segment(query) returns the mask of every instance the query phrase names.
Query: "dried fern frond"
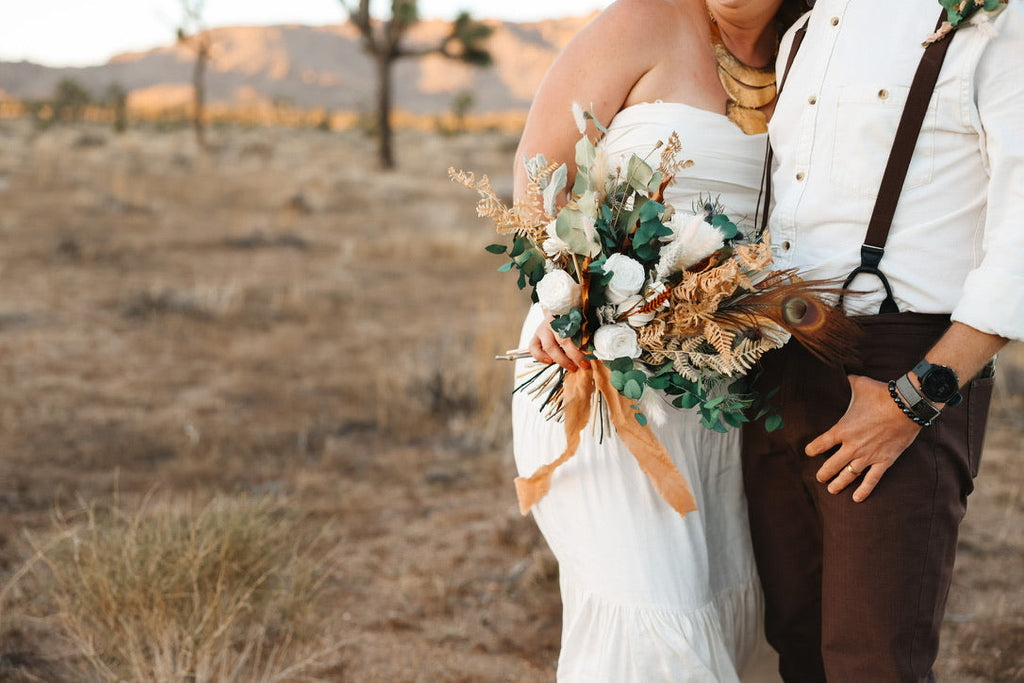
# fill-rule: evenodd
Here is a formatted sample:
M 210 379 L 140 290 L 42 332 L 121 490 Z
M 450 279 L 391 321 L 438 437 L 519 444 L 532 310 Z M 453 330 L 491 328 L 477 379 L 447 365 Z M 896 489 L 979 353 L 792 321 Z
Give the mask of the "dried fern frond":
M 772 257 L 770 244 L 766 242 L 751 244 L 741 244 L 735 245 L 734 250 L 735 259 L 744 268 L 750 271 L 761 271 L 768 267 L 772 262 Z
M 732 352 L 732 347 L 735 334 L 725 329 L 713 319 L 706 322 L 704 328 L 704 336 L 711 345 L 723 356 L 731 356 Z
M 680 171 L 693 166 L 694 162 L 691 160 L 679 160 L 678 157 L 682 150 L 681 140 L 674 130 L 670 135 L 668 140 L 663 147 L 661 153 L 659 166 L 659 170 L 667 176 L 673 176 Z
M 488 175 L 482 175 L 478 181 L 475 173 L 449 168 L 448 172 L 450 179 L 478 193 L 480 198 L 476 206 L 476 212 L 479 217 L 491 219 L 499 234 L 525 235 L 532 238 L 538 245 L 546 236 L 545 226 L 549 219 L 540 207 L 527 202 L 518 202 L 511 209 L 502 201 L 491 185 Z M 529 196 L 534 197 L 535 193 L 531 192 Z

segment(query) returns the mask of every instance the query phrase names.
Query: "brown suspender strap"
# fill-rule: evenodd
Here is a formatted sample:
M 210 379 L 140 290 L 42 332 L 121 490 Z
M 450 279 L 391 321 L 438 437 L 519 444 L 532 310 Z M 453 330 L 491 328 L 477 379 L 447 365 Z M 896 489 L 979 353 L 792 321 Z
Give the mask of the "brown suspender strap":
M 759 226 L 757 230 L 757 237 L 760 238 L 767 230 L 771 200 L 772 187 L 771 174 L 773 159 L 773 152 L 770 142 L 768 140 L 761 184 L 761 190 L 757 205 L 760 212 L 760 222 L 755 215 L 755 225 Z M 806 33 L 809 17 L 795 33 L 782 78 L 777 89 L 776 102 L 781 93 L 797 53 Z
M 851 273 L 844 284 L 847 289 L 857 275 L 863 273 L 876 275 L 881 281 L 886 294 L 880 308 L 879 313 L 893 313 L 899 311 L 889 283 L 878 267 L 884 253 L 885 245 L 917 141 L 938 76 L 952 38 L 952 32 L 942 39 L 932 43 L 926 48 L 911 85 L 906 104 L 899 123 L 861 250 L 861 265 Z M 937 27 L 947 17 L 943 9 Z
M 844 284 L 847 289 L 857 275 L 863 273 L 876 275 L 882 282 L 886 295 L 880 308 L 880 313 L 898 312 L 890 284 L 878 267 L 884 253 L 884 248 L 913 153 L 941 67 L 952 39 L 952 32 L 927 47 L 913 79 L 904 110 L 899 123 L 861 250 L 861 265 L 851 273 Z M 767 230 L 772 192 L 771 171 L 773 152 L 769 141 L 762 181 L 762 191 L 759 200 L 760 221 L 756 221 L 759 237 Z M 779 90 L 780 94 L 807 29 L 807 22 L 796 31 Z M 936 30 L 947 17 L 942 9 Z M 840 306 L 844 299 L 840 296 Z

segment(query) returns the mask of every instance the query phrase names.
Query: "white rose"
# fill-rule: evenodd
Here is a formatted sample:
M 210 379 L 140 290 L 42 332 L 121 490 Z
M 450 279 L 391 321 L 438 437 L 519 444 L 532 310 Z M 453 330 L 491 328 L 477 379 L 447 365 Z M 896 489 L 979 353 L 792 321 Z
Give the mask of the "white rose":
M 549 272 L 537 283 L 536 288 L 538 299 L 543 309 L 553 315 L 557 316 L 566 314 L 574 307 L 580 305 L 582 300 L 582 291 L 580 286 L 565 270 L 557 269 Z
M 689 215 L 675 214 L 666 224 L 674 233 L 672 241 L 661 249 L 661 255 L 655 270 L 657 279 L 663 280 L 673 273 L 684 271 L 699 262 L 722 247 L 724 238 L 721 232 L 705 220 L 704 215 Z
M 557 235 L 556 228 L 557 221 L 553 220 L 548 224 L 546 230 L 548 237 L 542 244 L 542 249 L 548 257 L 553 259 L 571 252 L 569 245 Z
M 656 311 L 646 312 L 640 311 L 646 301 L 643 297 L 638 294 L 629 297 L 617 306 L 617 316 L 628 315 L 627 320 L 628 324 L 634 327 L 641 327 L 647 324 L 655 317 Z
M 613 304 L 620 304 L 629 297 L 639 293 L 645 283 L 646 275 L 643 266 L 637 261 L 623 254 L 617 253 L 609 256 L 602 268 L 604 273 L 612 273 L 612 277 L 606 288 L 607 300 Z
M 641 351 L 636 333 L 628 324 L 622 323 L 600 326 L 593 336 L 594 351 L 597 358 L 608 361 L 623 357 L 637 358 L 641 355 Z

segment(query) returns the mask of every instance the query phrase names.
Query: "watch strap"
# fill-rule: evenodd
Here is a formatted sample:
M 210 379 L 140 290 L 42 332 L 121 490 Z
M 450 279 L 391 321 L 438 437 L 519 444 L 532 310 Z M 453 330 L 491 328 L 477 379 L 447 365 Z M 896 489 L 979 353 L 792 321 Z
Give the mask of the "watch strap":
M 895 381 L 895 387 L 903 399 L 906 407 L 923 422 L 929 423 L 940 415 L 941 411 L 915 388 L 908 375 L 905 374 Z

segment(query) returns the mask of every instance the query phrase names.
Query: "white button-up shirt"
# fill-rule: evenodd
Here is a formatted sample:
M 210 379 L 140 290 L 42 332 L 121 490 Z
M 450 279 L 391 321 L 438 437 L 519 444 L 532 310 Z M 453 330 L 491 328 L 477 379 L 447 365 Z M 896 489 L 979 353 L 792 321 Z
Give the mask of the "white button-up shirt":
M 984 332 L 1024 340 L 1024 0 L 1011 0 L 1004 10 L 992 16 L 982 11 L 956 31 L 928 109 L 880 265 L 891 284 L 900 310 L 926 313 L 952 313 L 954 319 Z M 936 0 L 817 0 L 806 34 L 769 127 L 776 160 L 773 174 L 775 205 L 770 219 L 773 249 L 778 267 L 799 267 L 811 277 L 845 278 L 859 264 L 861 246 L 906 97 L 923 51 L 920 43 L 934 30 L 941 8 Z M 847 298 L 848 308 L 859 313 L 875 313 L 884 294 L 877 277 L 861 274 L 851 287 L 866 294 Z M 778 63 L 782 74 L 793 33 L 784 39 Z

